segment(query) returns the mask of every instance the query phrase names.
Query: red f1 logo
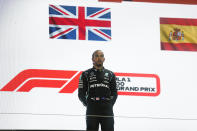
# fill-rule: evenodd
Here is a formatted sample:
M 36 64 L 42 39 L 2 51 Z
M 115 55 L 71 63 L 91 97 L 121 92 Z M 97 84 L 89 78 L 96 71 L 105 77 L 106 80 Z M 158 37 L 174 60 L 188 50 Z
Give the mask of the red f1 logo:
M 83 72 L 77 71 L 73 71 L 55 70 L 49 70 L 33 69 L 29 69 L 21 72 L 15 77 L 6 85 L 0 90 L 1 91 L 11 91 L 24 92 L 28 92 L 32 89 L 37 87 L 52 88 L 60 88 L 59 94 L 60 93 L 73 93 L 78 87 L 78 82 L 80 75 Z

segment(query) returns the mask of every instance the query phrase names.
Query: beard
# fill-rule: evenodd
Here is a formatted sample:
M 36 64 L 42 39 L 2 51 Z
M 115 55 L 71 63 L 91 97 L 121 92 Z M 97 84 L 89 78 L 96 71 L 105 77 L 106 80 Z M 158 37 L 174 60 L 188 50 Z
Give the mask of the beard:
M 98 67 L 102 67 L 103 65 L 103 63 L 94 63 L 94 65 Z
M 103 64 L 96 64 L 97 67 L 102 67 Z

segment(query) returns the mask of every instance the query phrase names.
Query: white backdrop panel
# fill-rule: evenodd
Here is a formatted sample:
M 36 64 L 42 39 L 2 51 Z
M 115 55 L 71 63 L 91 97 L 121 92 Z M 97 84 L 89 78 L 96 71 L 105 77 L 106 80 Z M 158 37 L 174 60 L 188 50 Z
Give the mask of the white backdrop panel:
M 179 5 L 163 4 L 141 3 L 130 2 L 116 3 L 97 2 L 96 0 L 42 0 L 0 0 L 0 75 L 0 88 L 2 88 L 13 78 L 20 72 L 27 69 L 71 70 L 78 71 L 82 71 L 92 67 L 91 55 L 94 50 L 99 49 L 104 51 L 106 60 L 104 64 L 105 67 L 115 72 L 133 73 L 156 74 L 160 77 L 161 87 L 161 91 L 160 95 L 155 97 L 139 96 L 125 96 L 120 94 L 114 107 L 115 119 L 115 127 L 117 130 L 156 131 L 187 131 L 192 131 L 196 130 L 197 118 L 197 106 L 195 105 L 197 86 L 196 80 L 197 76 L 197 71 L 196 52 L 164 51 L 160 51 L 160 28 L 159 17 L 186 18 L 197 18 L 197 10 L 196 5 Z M 60 89 L 53 89 L 35 88 L 29 92 L 0 92 L 0 129 L 85 129 L 85 109 L 78 99 L 77 94 L 77 90 L 72 94 L 58 93 Z M 49 39 L 49 16 L 48 12 L 49 4 L 75 6 L 103 7 L 107 7 L 111 8 L 112 30 L 112 40 L 108 42 L 73 40 L 53 39 Z M 159 119 L 161 118 L 174 118 L 172 119 Z

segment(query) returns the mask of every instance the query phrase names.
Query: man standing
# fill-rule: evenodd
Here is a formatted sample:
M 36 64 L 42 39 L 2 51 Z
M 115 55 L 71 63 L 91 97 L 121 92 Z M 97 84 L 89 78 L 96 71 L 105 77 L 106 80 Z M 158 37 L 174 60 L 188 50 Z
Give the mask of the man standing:
M 78 96 L 81 102 L 87 107 L 86 114 L 86 121 L 87 131 L 98 131 L 99 127 L 99 123 L 101 126 L 102 131 L 114 131 L 113 105 L 114 105 L 117 98 L 116 79 L 114 73 L 109 70 L 105 69 L 103 66 L 103 62 L 105 61 L 104 54 L 101 50 L 96 50 L 92 55 L 93 67 L 83 72 L 81 76 L 80 76 L 78 92 Z

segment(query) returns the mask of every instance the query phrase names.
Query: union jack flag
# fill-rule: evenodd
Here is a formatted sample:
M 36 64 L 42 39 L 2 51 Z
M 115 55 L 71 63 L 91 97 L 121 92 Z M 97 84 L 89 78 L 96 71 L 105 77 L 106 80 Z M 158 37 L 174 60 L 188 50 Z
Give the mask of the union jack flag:
M 84 7 L 78 6 L 80 7 L 73 6 L 53 5 L 49 5 L 49 37 L 53 39 L 64 39 L 85 40 L 106 41 L 112 40 L 111 39 L 111 13 L 110 8 L 90 7 Z

